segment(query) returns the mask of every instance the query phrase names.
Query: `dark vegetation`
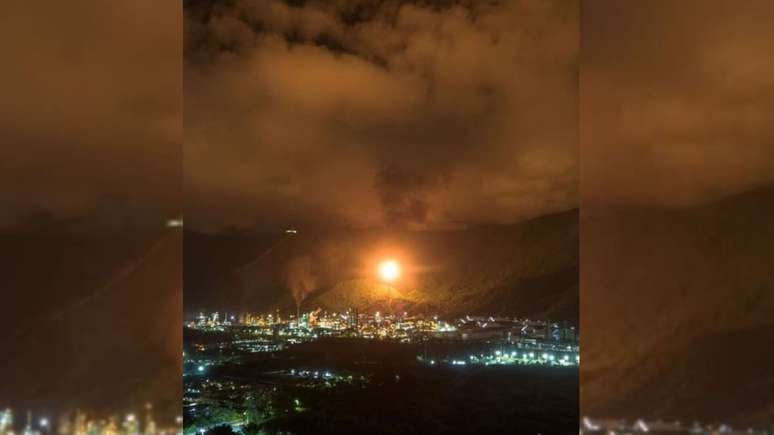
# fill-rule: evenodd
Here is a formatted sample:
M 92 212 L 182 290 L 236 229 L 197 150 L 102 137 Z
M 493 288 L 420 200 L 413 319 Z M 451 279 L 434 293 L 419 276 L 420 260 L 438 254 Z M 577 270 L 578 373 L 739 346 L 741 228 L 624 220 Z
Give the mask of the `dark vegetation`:
M 291 385 L 283 385 L 268 404 L 272 416 L 254 427 L 268 433 L 290 432 L 298 434 L 406 434 L 553 433 L 575 433 L 578 422 L 578 371 L 572 368 L 516 367 L 443 368 L 422 366 L 415 363 L 416 347 L 396 343 L 330 339 L 297 346 L 274 357 L 258 357 L 252 362 L 220 368 L 213 376 L 249 382 L 266 378 L 265 373 L 279 367 L 314 367 L 337 370 L 347 369 L 367 377 L 370 381 L 362 386 L 327 389 L 296 388 Z

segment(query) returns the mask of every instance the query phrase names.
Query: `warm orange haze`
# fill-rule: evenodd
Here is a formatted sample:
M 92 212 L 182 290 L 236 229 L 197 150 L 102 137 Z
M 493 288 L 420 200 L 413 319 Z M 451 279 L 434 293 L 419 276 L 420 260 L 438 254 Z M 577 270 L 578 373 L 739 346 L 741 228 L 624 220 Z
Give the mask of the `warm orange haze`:
M 581 375 L 581 406 L 583 414 L 604 419 L 627 418 L 630 428 L 640 417 L 651 430 L 713 432 L 774 429 L 774 373 L 771 362 L 774 355 L 774 273 L 774 95 L 774 2 L 767 0 L 654 0 L 640 1 L 588 0 L 582 1 L 580 174 L 581 212 L 581 323 L 584 335 Z M 615 424 L 599 429 L 622 432 Z M 678 419 L 683 427 L 666 427 Z
M 186 432 L 386 434 L 575 433 L 578 423 L 578 214 L 577 179 L 579 4 L 577 0 L 468 1 L 464 0 L 185 0 L 185 156 L 183 169 L 186 186 L 185 243 L 184 415 Z
M 140 0 L 111 2 L 84 0 L 39 3 L 20 0 L 2 1 L 0 48 L 6 58 L 0 71 L 0 292 L 0 374 L 0 433 L 89 433 L 180 432 L 182 423 L 180 378 L 182 305 L 182 179 L 182 4 L 175 1 Z
M 623 434 L 636 433 L 774 435 L 774 0 L 75 0 L 55 1 L 3 0 L 0 20 L 0 211 L 0 435 L 338 435 Z

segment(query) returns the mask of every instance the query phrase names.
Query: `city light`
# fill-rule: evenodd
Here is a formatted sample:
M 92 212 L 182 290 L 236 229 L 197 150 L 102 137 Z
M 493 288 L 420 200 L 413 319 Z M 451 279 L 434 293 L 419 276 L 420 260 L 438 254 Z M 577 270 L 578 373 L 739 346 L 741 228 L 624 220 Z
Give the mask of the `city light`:
M 400 266 L 398 262 L 394 260 L 390 259 L 391 260 L 386 260 L 380 263 L 378 267 L 378 273 L 381 279 L 388 282 L 392 282 L 396 280 L 400 275 Z
M 390 347 L 410 344 L 403 349 L 414 354 L 414 361 L 443 376 L 469 376 L 488 366 L 540 366 L 542 370 L 578 370 L 574 360 L 580 349 L 575 327 L 568 323 L 501 315 L 468 315 L 464 317 L 449 317 L 403 310 L 361 310 L 351 307 L 344 310 L 329 311 L 321 308 L 286 315 L 279 311 L 267 313 L 196 313 L 185 322 L 185 328 L 196 331 L 185 344 L 183 365 L 184 387 L 183 405 L 192 410 L 185 424 L 184 435 L 196 435 L 203 427 L 207 432 L 225 424 L 240 433 L 247 425 L 275 416 L 307 413 L 315 408 L 316 397 L 328 396 L 332 392 L 376 388 L 383 380 L 359 369 L 343 371 L 326 360 L 325 364 L 296 358 L 295 349 L 303 353 L 305 348 L 330 349 L 333 353 L 352 345 L 374 350 L 380 341 Z M 405 383 L 401 367 L 396 367 L 389 378 L 396 383 Z M 252 365 L 254 361 L 271 361 L 271 367 L 261 368 Z M 341 364 L 352 361 L 343 351 Z M 263 403 L 265 411 L 255 409 L 256 403 Z M 395 277 L 389 269 L 386 278 Z M 319 339 L 318 345 L 308 346 Z
M 411 315 L 404 311 L 400 315 L 388 312 L 358 313 L 354 308 L 341 313 L 322 311 L 304 313 L 301 317 L 310 319 L 299 326 L 292 317 L 282 319 L 277 313 L 269 314 L 242 313 L 238 316 L 224 316 L 200 313 L 195 319 L 186 323 L 186 327 L 199 331 L 231 334 L 231 341 L 208 344 L 197 343 L 184 356 L 184 376 L 203 375 L 209 368 L 240 360 L 240 355 L 251 354 L 272 353 L 326 337 L 344 337 L 405 343 L 426 343 L 424 351 L 416 357 L 419 362 L 436 367 L 448 366 L 535 365 L 550 367 L 577 367 L 579 363 L 577 337 L 574 327 L 546 321 L 523 319 L 505 316 L 467 316 L 455 319 L 441 319 L 437 316 Z M 435 340 L 456 344 L 462 352 L 466 346 L 486 345 L 489 349 L 481 349 L 476 353 L 468 353 L 463 356 L 456 352 L 440 353 L 432 350 Z M 308 372 L 309 379 L 331 379 L 330 372 L 313 370 Z M 192 376 L 192 382 L 210 382 L 209 378 Z M 291 375 L 307 371 L 288 369 Z M 218 357 L 206 354 L 217 350 Z M 196 388 L 190 392 L 200 394 Z M 431 344 L 429 354 L 427 344 Z
M 755 435 L 767 435 L 772 431 L 761 428 L 734 428 L 725 423 L 704 423 L 696 421 L 691 425 L 683 425 L 679 420 L 667 421 L 661 419 L 647 420 L 640 418 L 633 422 L 622 419 L 609 418 L 603 419 L 593 419 L 589 417 L 583 417 L 580 423 L 580 432 L 590 434 L 639 433 L 654 433 L 695 434 L 717 434 L 721 433 Z
M 91 414 L 76 409 L 62 412 L 60 416 L 55 419 L 43 416 L 34 421 L 32 410 L 27 410 L 26 419 L 19 419 L 14 426 L 14 411 L 10 408 L 0 409 L 0 435 L 39 435 L 49 433 L 54 427 L 58 435 L 183 435 L 182 427 L 183 421 L 181 416 L 176 416 L 174 425 L 164 426 L 158 426 L 151 412 L 152 404 L 146 404 L 146 413 L 142 416 L 131 412 L 123 414 Z M 123 422 L 119 423 L 122 419 L 118 415 L 123 415 Z M 33 421 L 37 423 L 33 428 Z

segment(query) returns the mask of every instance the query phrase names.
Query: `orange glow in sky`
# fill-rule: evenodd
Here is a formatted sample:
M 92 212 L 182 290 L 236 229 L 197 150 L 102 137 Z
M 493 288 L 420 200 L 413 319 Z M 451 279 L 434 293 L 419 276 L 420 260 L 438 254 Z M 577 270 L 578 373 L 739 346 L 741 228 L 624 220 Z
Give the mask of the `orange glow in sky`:
M 393 282 L 399 277 L 401 272 L 399 263 L 392 259 L 381 261 L 378 266 L 378 274 L 381 279 L 388 282 Z

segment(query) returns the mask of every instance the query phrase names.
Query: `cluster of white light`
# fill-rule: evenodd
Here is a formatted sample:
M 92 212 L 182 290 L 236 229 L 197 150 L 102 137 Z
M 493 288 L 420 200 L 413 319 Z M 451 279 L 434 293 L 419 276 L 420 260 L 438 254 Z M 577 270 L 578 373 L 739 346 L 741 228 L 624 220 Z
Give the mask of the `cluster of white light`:
M 571 355 L 566 354 L 559 356 L 549 353 L 542 353 L 537 359 L 535 352 L 525 352 L 520 355 L 517 351 L 505 352 L 496 349 L 492 354 L 488 355 L 480 354 L 472 354 L 467 357 L 469 361 L 456 359 L 448 360 L 447 363 L 453 365 L 481 364 L 486 365 L 507 365 L 511 364 L 524 365 L 534 365 L 532 364 L 545 365 L 573 366 Z M 437 361 L 433 359 L 427 362 L 431 365 L 435 365 Z M 579 357 L 575 355 L 575 363 L 579 363 Z
M 600 419 L 595 421 L 588 417 L 584 416 L 581 420 L 580 429 L 580 433 L 606 433 L 612 435 L 619 433 L 650 433 L 654 431 L 658 432 L 706 434 L 716 434 L 720 433 L 739 434 L 743 433 L 748 434 L 764 435 L 771 432 L 764 430 L 757 430 L 753 428 L 748 428 L 745 430 L 735 429 L 726 423 L 712 424 L 706 425 L 694 420 L 693 425 L 683 425 L 680 420 L 670 421 L 656 420 L 650 421 L 640 418 L 630 424 L 624 419 Z

